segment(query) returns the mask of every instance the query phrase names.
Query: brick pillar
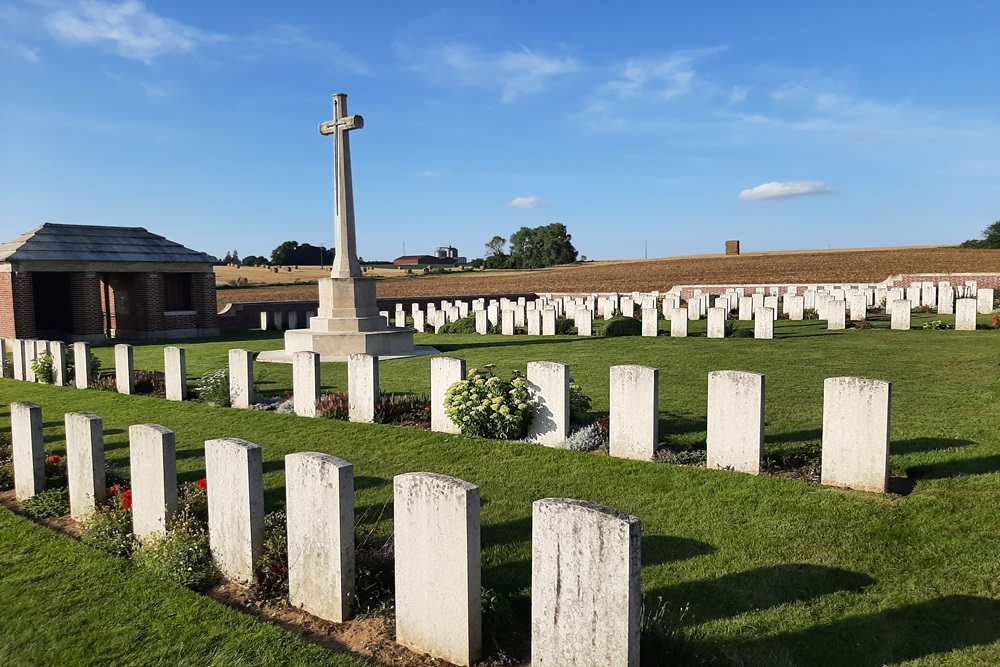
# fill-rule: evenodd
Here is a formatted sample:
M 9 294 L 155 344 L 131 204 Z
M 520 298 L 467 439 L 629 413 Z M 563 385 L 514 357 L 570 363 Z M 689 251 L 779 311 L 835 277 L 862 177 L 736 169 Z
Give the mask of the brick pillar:
M 138 296 L 143 321 L 140 325 L 143 331 L 164 331 L 166 327 L 164 315 L 164 292 L 165 288 L 163 275 L 159 273 L 151 273 L 140 275 L 136 281 Z
M 102 313 L 102 297 L 101 280 L 95 272 L 75 272 L 70 275 L 72 301 L 73 335 L 99 335 L 104 333 L 104 323 Z
M 12 311 L 14 327 L 13 337 L 20 338 L 35 338 L 37 334 L 35 322 L 35 312 L 32 273 L 22 271 L 9 274 L 11 278 L 11 291 Z
M 192 304 L 196 313 L 196 327 L 201 328 L 217 328 L 217 305 L 215 275 L 213 271 L 192 274 L 191 278 L 192 294 Z
M 13 280 L 13 274 L 9 272 L 0 273 L 0 337 L 5 338 L 16 338 L 14 309 L 13 290 L 12 286 Z

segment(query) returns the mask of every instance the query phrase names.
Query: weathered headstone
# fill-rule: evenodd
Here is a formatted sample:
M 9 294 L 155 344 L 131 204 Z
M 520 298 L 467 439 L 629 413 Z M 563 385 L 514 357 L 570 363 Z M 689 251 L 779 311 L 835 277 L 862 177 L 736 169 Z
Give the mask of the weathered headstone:
M 553 308 L 545 308 L 541 313 L 542 335 L 547 336 L 554 336 L 556 333 L 556 310 Z
M 991 288 L 979 288 L 976 294 L 977 302 L 977 312 L 980 314 L 989 314 L 993 312 L 994 290 Z
M 89 385 L 91 373 L 91 360 L 90 345 L 85 342 L 76 342 L 73 344 L 74 366 L 74 383 L 77 389 L 87 389 Z
M 394 530 L 395 566 L 396 641 L 412 649 L 460 665 L 471 665 L 479 659 L 482 651 L 481 588 L 480 488 L 455 478 L 429 473 L 411 473 L 394 477 Z
M 641 335 L 647 337 L 656 337 L 658 334 L 658 320 L 656 308 L 642 308 L 642 324 Z
M 755 310 L 754 317 L 754 338 L 759 339 L 773 339 L 774 323 L 773 310 L 770 308 L 762 307 Z
M 851 321 L 858 321 L 866 318 L 867 302 L 866 295 L 863 293 L 853 293 L 848 296 L 849 301 L 850 317 Z
M 164 347 L 165 389 L 166 400 L 181 401 L 185 400 L 187 393 L 186 366 L 186 350 L 175 346 Z
M 891 329 L 896 330 L 909 330 L 911 327 L 911 311 L 910 302 L 905 300 L 897 300 L 892 302 L 891 311 Z
M 460 428 L 445 414 L 445 395 L 448 389 L 455 383 L 466 379 L 466 361 L 462 359 L 446 357 L 432 357 L 431 362 L 431 430 L 446 433 L 461 433 Z
M 379 363 L 377 357 L 365 354 L 353 354 L 348 356 L 348 387 L 349 421 L 369 423 L 374 421 L 375 407 L 379 394 Z
M 614 457 L 647 460 L 654 458 L 658 441 L 658 418 L 659 372 L 657 368 L 638 365 L 623 365 L 610 367 L 609 454 Z
M 11 435 L 15 496 L 18 501 L 22 501 L 35 495 L 46 488 L 42 411 L 39 405 L 29 402 L 15 402 L 10 404 Z
M 784 310 L 788 315 L 789 321 L 802 321 L 804 318 L 804 297 L 800 295 L 789 294 L 785 296 L 783 306 Z
M 537 336 L 541 334 L 541 312 L 535 309 L 527 311 L 526 315 L 527 323 L 527 335 Z
M 548 498 L 533 502 L 532 511 L 532 544 L 531 667 L 639 667 L 641 595 L 641 524 L 638 518 L 607 507 L 579 500 Z
M 753 319 L 754 299 L 750 296 L 740 296 L 739 301 L 738 319 L 741 321 L 749 321 Z
M 501 312 L 501 334 L 505 336 L 510 336 L 514 335 L 514 310 L 506 309 Z
M 873 379 L 853 377 L 826 378 L 824 388 L 821 483 L 825 485 L 852 488 L 865 491 L 883 492 L 887 489 L 891 404 L 891 383 Z
M 575 314 L 575 318 L 577 330 L 579 336 L 593 336 L 593 311 L 586 308 L 577 308 Z
M 418 333 L 424 333 L 426 329 L 425 316 L 423 311 L 419 310 L 415 310 L 412 315 L 413 319 L 413 324 L 414 330 Z
M 296 415 L 304 417 L 314 417 L 318 414 L 316 404 L 321 388 L 320 354 L 310 351 L 293 352 L 293 407 Z
M 285 456 L 287 518 L 289 603 L 315 616 L 337 623 L 345 621 L 350 615 L 355 589 L 354 493 L 354 473 L 352 464 L 324 453 L 300 452 Z
M 555 362 L 540 361 L 527 363 L 527 379 L 530 397 L 536 405 L 528 431 L 528 438 L 540 444 L 548 446 L 559 446 L 569 436 L 569 388 L 570 378 L 569 365 Z
M 973 298 L 958 298 L 955 303 L 955 330 L 966 331 L 972 331 L 976 330 L 977 300 Z
M 255 401 L 254 389 L 254 360 L 252 351 L 243 349 L 230 349 L 228 353 L 230 400 L 231 406 L 235 408 L 249 408 Z
M 126 344 L 115 344 L 115 362 L 116 386 L 118 393 L 129 395 L 133 394 L 135 389 L 134 358 L 132 345 Z
M 670 311 L 670 337 L 686 337 L 688 333 L 688 308 L 675 308 Z
M 827 303 L 826 311 L 827 327 L 828 330 L 842 330 L 846 328 L 846 305 L 844 300 L 832 300 Z
M 98 504 L 103 503 L 106 497 L 105 472 L 105 461 L 102 418 L 94 414 L 82 412 L 65 413 L 66 455 L 71 516 L 78 518 L 87 516 L 94 512 Z
M 58 386 L 65 386 L 67 379 L 66 348 L 65 343 L 61 341 L 51 341 L 49 344 L 49 353 L 52 357 L 53 371 L 53 385 Z
M 937 312 L 940 314 L 954 314 L 954 305 L 955 293 L 954 288 L 947 284 L 941 283 L 938 287 L 939 295 Z
M 133 533 L 141 540 L 152 536 L 165 534 L 168 522 L 177 509 L 176 441 L 174 432 L 162 426 L 153 424 L 142 424 L 129 426 L 129 439 L 133 510 Z
M 725 370 L 710 372 L 708 376 L 707 445 L 707 464 L 708 469 L 727 468 L 751 474 L 759 474 L 764 442 L 765 375 L 752 372 Z
M 263 331 L 267 331 L 270 327 L 270 314 L 266 311 L 260 311 L 259 316 L 260 329 Z
M 777 296 L 766 296 L 763 301 L 765 308 L 770 308 L 772 313 L 772 319 L 777 320 L 778 316 L 778 305 L 779 305 Z
M 711 308 L 708 310 L 707 333 L 707 338 L 724 338 L 727 312 L 726 308 Z
M 235 438 L 222 438 L 205 441 L 205 458 L 208 502 L 209 544 L 213 562 L 223 577 L 245 585 L 253 580 L 256 563 L 263 550 L 264 504 L 262 474 L 262 450 L 257 444 Z
M 23 347 L 23 352 L 22 356 L 23 362 L 23 373 L 25 382 L 35 383 L 37 380 L 34 370 L 34 361 L 37 357 L 36 341 L 32 339 L 21 340 Z

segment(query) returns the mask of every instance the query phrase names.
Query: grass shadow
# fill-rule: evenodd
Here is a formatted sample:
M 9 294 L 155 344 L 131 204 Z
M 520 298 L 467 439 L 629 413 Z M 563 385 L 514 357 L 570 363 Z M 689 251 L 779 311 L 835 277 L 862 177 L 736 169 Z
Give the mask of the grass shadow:
M 896 454 L 906 454 L 928 452 L 966 446 L 976 444 L 974 441 L 963 439 L 935 438 L 914 438 L 906 440 L 894 440 L 891 444 L 891 453 Z
M 906 468 L 907 475 L 919 479 L 938 479 L 995 473 L 1000 471 L 1000 455 L 985 456 L 910 466 Z
M 739 654 L 788 655 L 787 663 L 805 667 L 883 667 L 975 646 L 992 644 L 1000 640 L 1000 601 L 972 596 L 952 595 L 895 609 L 850 618 L 828 624 L 726 647 Z
M 727 575 L 711 580 L 694 581 L 653 590 L 649 594 L 679 605 L 691 603 L 689 621 L 694 624 L 731 617 L 756 610 L 765 609 L 845 591 L 857 591 L 876 583 L 871 577 L 837 568 L 808 564 L 781 564 Z
M 696 540 L 680 537 L 657 535 L 642 535 L 642 566 L 657 565 L 672 562 L 685 560 L 714 553 L 716 549 L 710 544 Z

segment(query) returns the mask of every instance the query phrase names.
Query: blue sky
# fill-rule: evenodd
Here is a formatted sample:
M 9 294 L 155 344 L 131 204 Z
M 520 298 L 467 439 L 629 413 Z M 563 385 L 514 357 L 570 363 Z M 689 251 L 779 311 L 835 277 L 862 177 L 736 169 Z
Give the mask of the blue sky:
M 566 224 L 580 253 L 594 259 L 637 257 L 654 257 L 722 251 L 725 239 L 739 238 L 745 251 L 951 243 L 974 237 L 1000 217 L 1000 1 L 862 2 L 542 2 L 140 2 L 35 0 L 0 3 L 0 235 L 3 241 L 46 222 L 140 226 L 201 251 L 266 255 L 284 240 L 332 245 L 332 141 L 316 128 L 332 116 L 330 94 L 345 91 L 350 112 L 365 116 L 365 128 L 351 135 L 359 250 L 365 259 L 389 259 L 449 244 L 476 258 L 491 237 L 556 221 Z

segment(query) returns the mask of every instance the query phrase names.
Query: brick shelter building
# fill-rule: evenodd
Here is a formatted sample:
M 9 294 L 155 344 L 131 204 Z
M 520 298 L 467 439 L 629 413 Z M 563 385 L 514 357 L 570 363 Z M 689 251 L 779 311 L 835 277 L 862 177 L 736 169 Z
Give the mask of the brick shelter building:
M 0 337 L 99 342 L 112 338 L 132 340 L 182 338 L 218 335 L 216 291 L 213 265 L 218 261 L 210 255 L 190 249 L 138 227 L 114 227 L 47 223 L 0 245 Z

